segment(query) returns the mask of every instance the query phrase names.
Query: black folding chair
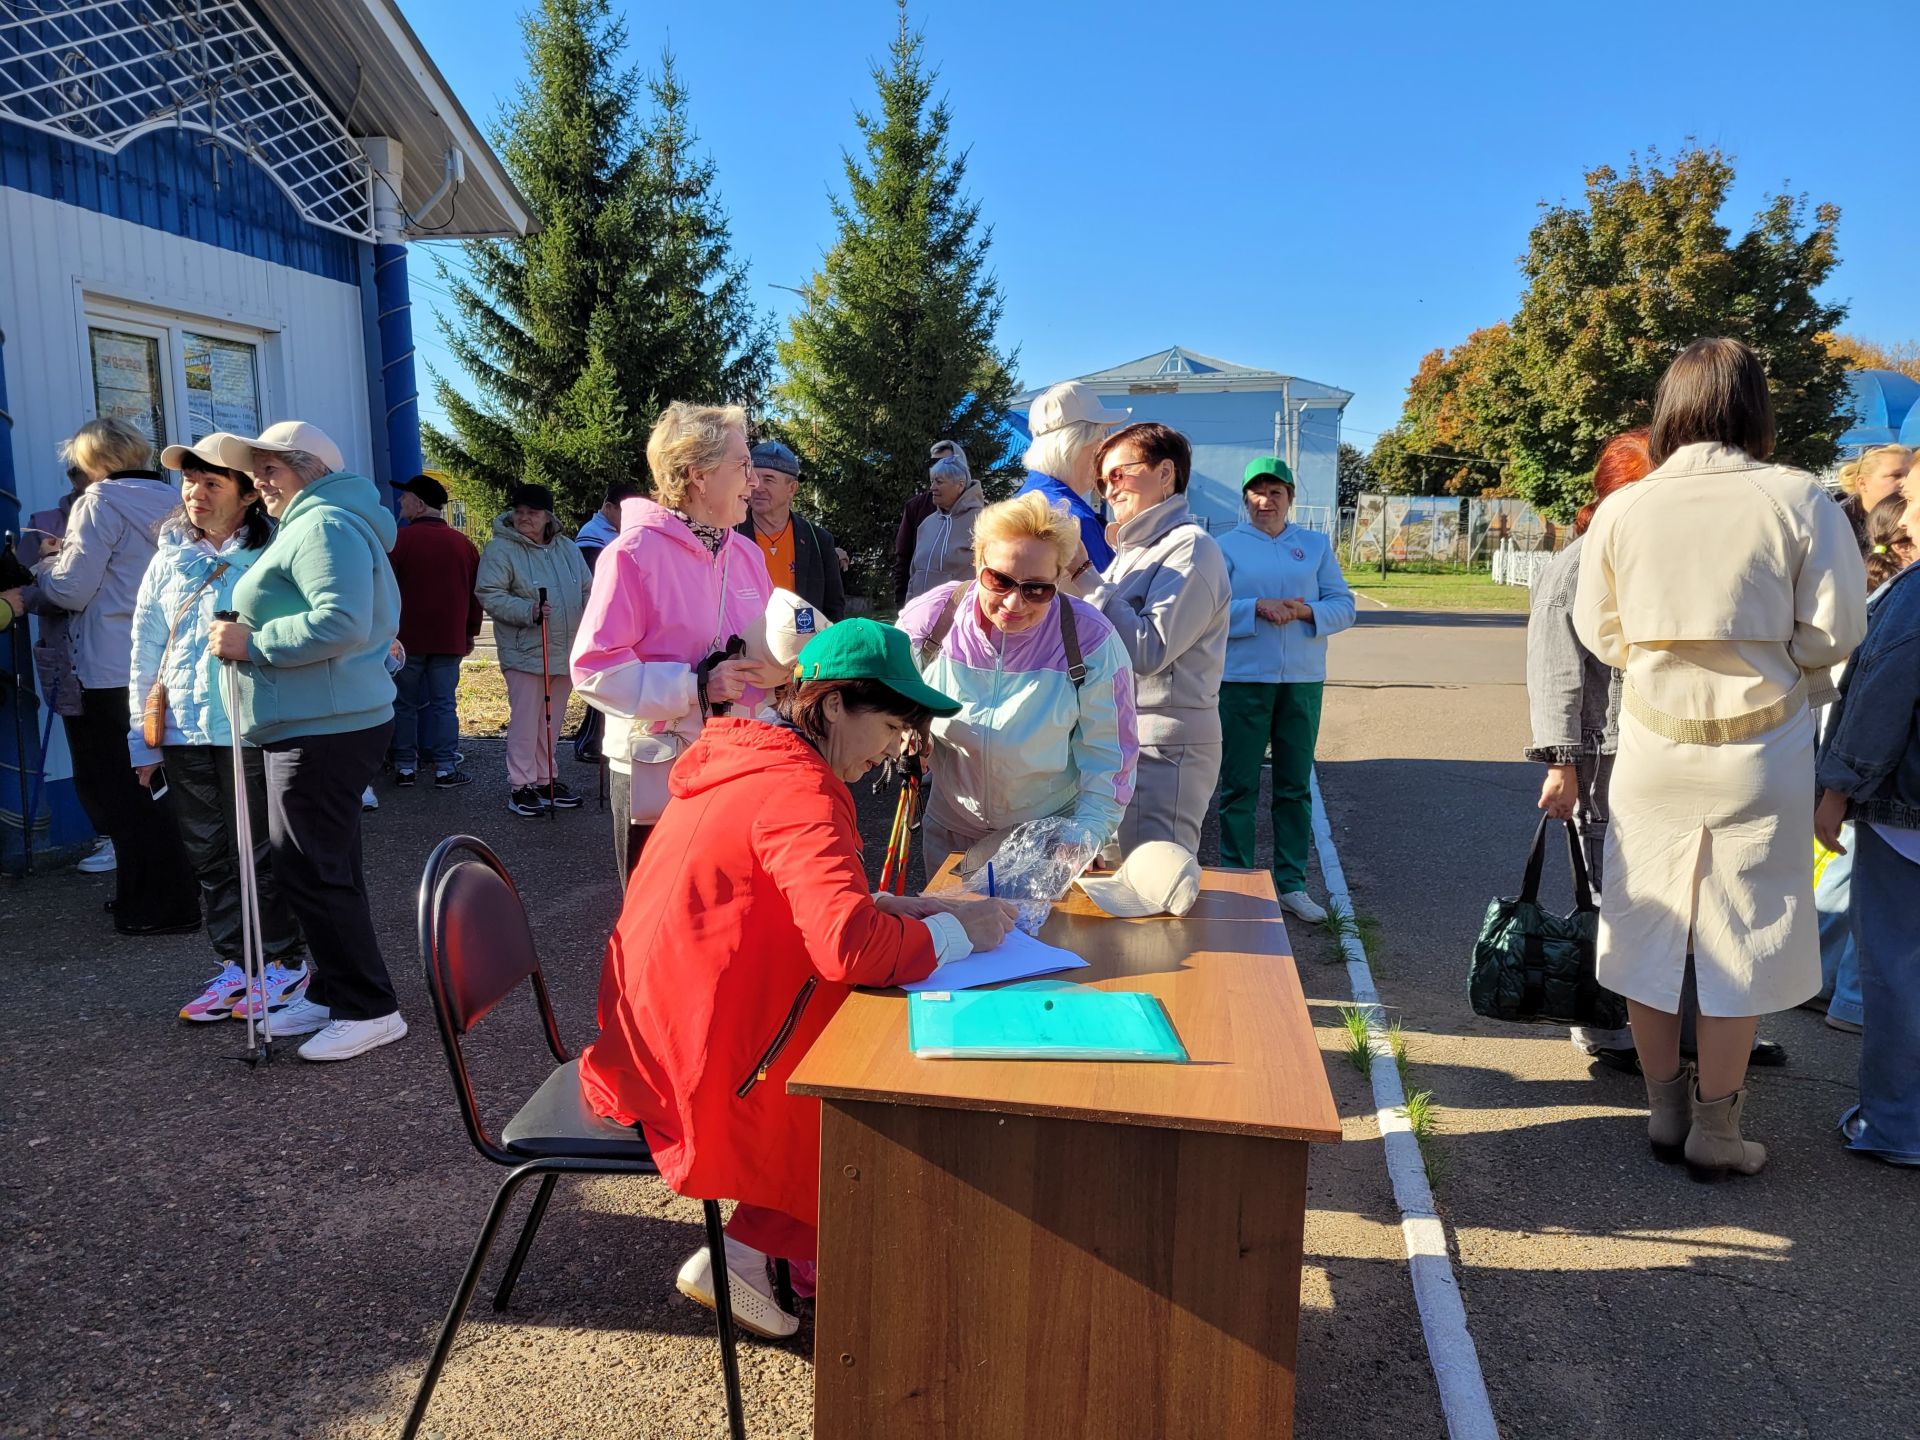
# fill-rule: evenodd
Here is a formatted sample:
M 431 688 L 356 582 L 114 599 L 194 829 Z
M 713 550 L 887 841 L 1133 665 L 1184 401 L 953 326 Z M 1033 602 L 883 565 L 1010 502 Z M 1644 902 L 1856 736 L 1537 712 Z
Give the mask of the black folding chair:
M 502 862 L 483 841 L 462 834 L 441 841 L 427 861 L 418 896 L 419 941 L 435 1015 L 469 1139 L 486 1159 L 511 1168 L 492 1203 L 403 1429 L 402 1440 L 416 1435 L 505 1214 L 521 1185 L 538 1175 L 540 1183 L 492 1305 L 504 1312 L 546 1211 L 556 1181 L 562 1174 L 652 1176 L 660 1173 L 639 1133 L 595 1114 L 582 1095 L 577 1064 L 562 1043 L 524 907 Z M 504 1128 L 496 1143 L 479 1112 L 461 1043 L 474 1027 L 523 981 L 530 981 L 549 1049 L 559 1064 Z M 745 1438 L 734 1323 L 719 1204 L 711 1199 L 703 1203 L 731 1440 Z M 784 1263 L 779 1274 L 781 1303 L 791 1309 Z

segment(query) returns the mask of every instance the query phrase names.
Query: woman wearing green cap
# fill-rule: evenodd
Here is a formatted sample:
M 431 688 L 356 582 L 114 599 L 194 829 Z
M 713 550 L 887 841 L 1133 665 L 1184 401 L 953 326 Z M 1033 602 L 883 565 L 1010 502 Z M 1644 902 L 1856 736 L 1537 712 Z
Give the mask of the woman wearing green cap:
M 712 718 L 671 772 L 671 798 L 635 867 L 602 973 L 598 1038 L 581 1059 L 582 1090 L 597 1113 L 642 1129 L 668 1185 L 689 1198 L 737 1200 L 726 1245 L 734 1319 L 752 1332 L 777 1338 L 793 1334 L 799 1322 L 774 1299 L 770 1260 L 793 1261 L 804 1294 L 815 1255 L 820 1126 L 818 1100 L 787 1094 L 786 1079 L 855 985 L 887 986 L 924 978 L 941 962 L 999 944 L 1012 924 L 1012 907 L 994 900 L 905 898 L 870 892 L 849 785 L 926 733 L 933 716 L 954 714 L 958 704 L 920 680 L 903 632 L 857 616 L 829 628 L 809 643 L 776 702 L 779 724 L 734 717 Z M 711 1260 L 703 1246 L 682 1266 L 677 1288 L 702 1304 L 713 1305 Z
M 1296 483 L 1284 461 L 1260 456 L 1245 471 L 1242 495 L 1249 519 L 1219 541 L 1233 585 L 1226 666 L 1219 696 L 1223 741 L 1220 812 L 1222 862 L 1228 866 L 1256 868 L 1255 823 L 1263 762 L 1272 751 L 1272 869 L 1281 906 L 1308 922 L 1325 919 L 1325 912 L 1306 892 L 1306 867 L 1311 825 L 1310 780 L 1319 726 L 1328 637 L 1354 624 L 1355 603 L 1327 536 L 1289 523 Z

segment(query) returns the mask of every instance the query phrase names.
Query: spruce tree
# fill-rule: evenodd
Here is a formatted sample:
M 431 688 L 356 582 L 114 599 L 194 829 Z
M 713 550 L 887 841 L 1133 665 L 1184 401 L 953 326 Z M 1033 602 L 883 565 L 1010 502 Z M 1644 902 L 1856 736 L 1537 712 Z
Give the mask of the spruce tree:
M 1011 473 L 1007 411 L 1013 389 L 1013 357 L 1000 354 L 994 334 L 1003 308 L 997 283 L 986 266 L 992 228 L 981 226 L 979 204 L 961 193 L 967 156 L 949 150 L 951 114 L 945 102 L 931 103 L 937 74 L 923 64 L 924 36 L 910 28 L 904 0 L 899 0 L 899 23 L 888 61 L 873 68 L 878 108 L 855 113 L 862 154 L 843 153 L 846 192 L 831 201 L 837 232 L 778 351 L 784 378 L 777 391 L 782 431 L 803 457 L 803 476 L 841 543 L 871 562 L 889 545 L 906 498 L 925 485 L 929 446 L 935 439 L 956 439 L 966 448 L 975 475 L 990 483 Z
M 668 55 L 651 81 L 619 63 L 628 36 L 606 0 L 545 0 L 522 20 L 529 74 L 504 109 L 492 137 L 504 164 L 531 207 L 535 229 L 526 238 L 467 242 L 465 271 L 441 264 L 456 312 L 439 323 L 449 348 L 473 382 L 472 399 L 436 373 L 435 390 L 452 430 L 423 427 L 423 444 L 432 462 L 452 472 L 467 499 L 494 505 L 522 479 L 552 488 L 563 519 L 576 520 L 596 509 L 609 482 L 645 479 L 644 444 L 655 415 L 671 399 L 759 403 L 771 364 L 770 335 L 746 299 L 744 268 L 730 254 L 726 222 L 714 194 L 714 166 L 693 156 L 687 102 Z M 643 87 L 653 100 L 651 116 L 638 116 Z

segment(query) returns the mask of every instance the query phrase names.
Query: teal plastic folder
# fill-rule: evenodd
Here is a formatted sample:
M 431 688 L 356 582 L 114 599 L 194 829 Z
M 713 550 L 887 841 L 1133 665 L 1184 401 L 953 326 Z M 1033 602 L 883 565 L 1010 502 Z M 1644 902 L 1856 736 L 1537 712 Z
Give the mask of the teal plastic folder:
M 909 997 L 909 1046 L 917 1058 L 1050 1059 L 1187 1062 L 1188 1056 L 1161 1003 L 1151 995 L 1066 986 L 1058 988 L 919 992 Z

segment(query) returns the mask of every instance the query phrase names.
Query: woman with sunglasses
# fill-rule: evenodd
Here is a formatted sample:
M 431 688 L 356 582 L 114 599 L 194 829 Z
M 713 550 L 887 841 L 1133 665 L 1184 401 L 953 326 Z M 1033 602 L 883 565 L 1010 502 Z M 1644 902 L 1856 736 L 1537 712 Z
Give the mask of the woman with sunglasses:
M 1120 828 L 1119 849 L 1126 854 L 1145 841 L 1170 841 L 1197 855 L 1203 822 L 1219 777 L 1222 753 L 1219 695 L 1228 644 L 1231 580 L 1220 547 L 1190 510 L 1186 494 L 1191 472 L 1191 447 L 1185 435 L 1161 423 L 1143 422 L 1127 426 L 1105 439 L 1096 453 L 1096 487 L 1113 511 L 1116 558 L 1087 599 L 1111 621 L 1132 659 L 1138 698 L 1140 745 L 1135 794 Z
M 1085 825 L 1090 843 L 1100 846 L 1113 837 L 1132 797 L 1137 748 L 1132 666 L 1119 634 L 1097 608 L 1058 592 L 1059 580 L 1078 552 L 1076 520 L 1035 493 L 989 506 L 974 527 L 975 579 L 934 588 L 910 603 L 900 618 L 927 682 L 959 702 L 959 713 L 932 723 L 932 796 L 922 828 L 929 874 L 950 854 L 973 850 L 976 865 L 992 848 L 978 843 L 1027 821 L 1068 814 Z

